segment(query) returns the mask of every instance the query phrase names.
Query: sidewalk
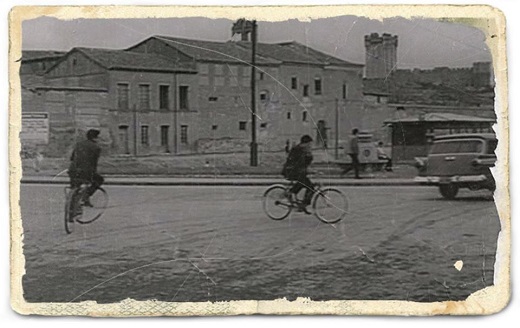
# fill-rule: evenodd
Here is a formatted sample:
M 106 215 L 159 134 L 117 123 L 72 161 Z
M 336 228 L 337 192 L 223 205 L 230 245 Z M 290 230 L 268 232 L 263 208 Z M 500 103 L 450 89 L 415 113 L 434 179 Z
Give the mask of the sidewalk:
M 286 183 L 287 181 L 282 178 L 271 176 L 227 176 L 209 177 L 205 176 L 197 177 L 180 177 L 158 176 L 114 176 L 106 175 L 104 185 L 128 185 L 151 186 L 266 186 L 278 183 Z M 407 178 L 376 178 L 368 177 L 361 179 L 354 179 L 350 177 L 342 178 L 318 178 L 314 177 L 313 181 L 320 181 L 323 185 L 342 186 L 409 186 L 418 185 L 413 179 Z M 20 183 L 37 184 L 69 184 L 69 179 L 65 176 L 60 176 L 56 177 L 48 176 L 23 176 Z

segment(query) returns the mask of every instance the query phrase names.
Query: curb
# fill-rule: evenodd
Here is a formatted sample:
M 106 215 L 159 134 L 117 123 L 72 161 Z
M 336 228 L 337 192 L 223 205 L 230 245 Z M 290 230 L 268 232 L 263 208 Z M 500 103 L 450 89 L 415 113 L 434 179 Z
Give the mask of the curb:
M 160 181 L 141 178 L 130 180 L 120 180 L 107 178 L 103 185 L 138 186 L 267 186 L 275 184 L 284 184 L 288 181 L 280 179 L 232 179 L 228 178 L 210 179 L 199 179 L 195 178 L 181 179 L 167 179 Z M 368 179 L 354 180 L 319 179 L 323 185 L 344 186 L 418 186 L 419 184 L 412 179 Z M 22 184 L 41 184 L 64 185 L 69 184 L 68 180 L 60 179 L 23 178 L 21 181 Z

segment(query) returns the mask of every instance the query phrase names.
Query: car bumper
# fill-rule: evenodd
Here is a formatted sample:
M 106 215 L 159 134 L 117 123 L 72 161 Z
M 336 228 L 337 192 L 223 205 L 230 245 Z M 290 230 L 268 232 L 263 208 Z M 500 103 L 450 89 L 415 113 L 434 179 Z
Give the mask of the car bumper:
M 454 183 L 458 184 L 471 183 L 483 183 L 489 179 L 484 175 L 474 175 L 472 176 L 451 176 L 447 177 L 435 176 L 419 176 L 414 179 L 415 182 L 422 184 L 432 185 L 445 184 Z

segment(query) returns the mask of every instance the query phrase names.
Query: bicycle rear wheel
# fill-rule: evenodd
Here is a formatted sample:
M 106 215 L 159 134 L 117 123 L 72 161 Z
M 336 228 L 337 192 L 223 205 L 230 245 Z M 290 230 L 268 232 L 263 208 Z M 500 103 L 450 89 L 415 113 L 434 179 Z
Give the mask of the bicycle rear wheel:
M 64 219 L 65 231 L 69 234 L 73 232 L 74 228 L 74 219 L 75 218 L 71 217 L 73 213 L 73 206 L 72 202 L 73 196 L 77 191 L 78 190 L 67 188 L 65 188 L 65 198 L 64 215 Z
M 286 196 L 287 194 L 287 190 L 285 186 L 281 185 L 273 185 L 267 189 L 264 193 L 263 198 L 263 208 L 268 217 L 274 220 L 281 220 L 287 217 L 290 213 L 292 209 L 292 205 L 290 201 Z
M 99 187 L 94 193 L 94 194 L 89 197 L 90 205 L 82 204 L 81 208 L 83 213 L 80 217 L 75 220 L 81 224 L 87 224 L 93 222 L 99 218 L 104 212 L 108 205 L 108 194 L 103 188 Z M 81 192 L 82 197 L 88 188 L 83 188 Z
M 339 190 L 334 188 L 329 187 L 320 190 L 315 194 L 312 200 L 312 206 L 315 214 L 318 219 L 323 222 L 329 224 L 335 223 L 343 219 L 347 215 L 348 211 L 348 201 L 346 196 Z

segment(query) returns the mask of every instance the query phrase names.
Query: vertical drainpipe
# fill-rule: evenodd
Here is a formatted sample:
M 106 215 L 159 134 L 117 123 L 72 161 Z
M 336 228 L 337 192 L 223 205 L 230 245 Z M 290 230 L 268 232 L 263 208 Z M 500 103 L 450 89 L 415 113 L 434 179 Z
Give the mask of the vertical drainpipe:
M 134 152 L 134 156 L 137 156 L 138 151 L 137 148 L 137 136 L 138 130 L 137 113 L 137 109 L 135 103 L 133 106 L 132 104 L 133 122 L 134 123 L 133 130 L 133 142 L 134 146 L 133 148 Z
M 175 156 L 178 152 L 178 129 L 177 114 L 178 116 L 177 109 L 177 83 L 178 85 L 177 73 L 174 73 L 173 86 L 172 90 L 173 92 L 173 145 L 173 153 Z
M 338 154 L 339 147 L 338 142 L 339 144 L 339 101 L 337 97 L 335 100 L 335 159 L 337 160 L 339 157 L 339 152 Z

